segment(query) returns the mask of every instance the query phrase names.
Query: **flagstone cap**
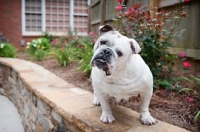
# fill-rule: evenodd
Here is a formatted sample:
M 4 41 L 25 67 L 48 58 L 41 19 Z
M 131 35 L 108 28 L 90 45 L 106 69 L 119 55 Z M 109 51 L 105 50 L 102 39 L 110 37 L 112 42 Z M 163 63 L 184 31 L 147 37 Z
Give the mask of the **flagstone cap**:
M 117 120 L 112 124 L 105 124 L 100 121 L 101 108 L 92 105 L 93 94 L 77 87 L 73 84 L 70 84 L 54 74 L 40 66 L 34 63 L 27 61 L 18 59 L 8 58 L 0 58 L 0 64 L 7 66 L 11 68 L 16 72 L 28 89 L 32 91 L 36 95 L 56 110 L 60 114 L 61 114 L 64 119 L 68 121 L 73 125 L 80 129 L 80 130 L 89 132 L 93 131 L 98 132 L 126 132 L 124 131 L 131 132 L 187 132 L 187 130 L 164 122 L 156 119 L 157 124 L 149 126 L 141 124 L 140 119 L 138 113 L 128 108 L 123 107 L 118 105 L 116 106 L 112 106 L 112 111 L 114 116 Z

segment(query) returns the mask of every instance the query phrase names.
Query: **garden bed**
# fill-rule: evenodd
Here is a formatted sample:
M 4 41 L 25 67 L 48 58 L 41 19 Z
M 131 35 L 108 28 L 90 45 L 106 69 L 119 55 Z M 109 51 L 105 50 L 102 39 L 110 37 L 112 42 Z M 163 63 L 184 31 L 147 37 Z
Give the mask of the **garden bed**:
M 154 117 L 165 122 L 184 128 L 193 132 L 198 132 L 200 129 L 200 122 L 198 119 L 196 123 L 194 123 L 194 118 L 200 107 L 200 99 L 194 97 L 194 101 L 187 97 L 191 97 L 190 93 L 178 93 L 178 91 L 164 90 L 160 88 L 155 88 L 153 96 L 150 105 L 150 111 L 153 116 Z M 46 59 L 41 61 L 32 61 L 35 63 L 42 66 L 70 83 L 72 83 L 79 87 L 88 91 L 93 92 L 92 85 L 91 87 L 91 82 L 85 74 L 78 70 L 79 66 L 79 65 L 76 61 L 72 62 L 71 61 L 67 67 L 61 67 L 57 61 L 53 58 L 50 57 Z M 125 101 L 121 101 L 119 104 L 132 109 L 136 111 L 138 111 L 139 98 L 131 98 L 129 102 Z M 27 53 L 20 53 L 18 57 L 18 58 L 27 60 L 31 60 L 30 59 Z M 186 81 L 183 85 L 184 86 L 188 86 L 187 82 Z M 179 76 L 183 74 L 184 73 L 175 73 Z M 200 77 L 200 73 L 198 76 L 196 73 L 196 76 Z M 192 73 L 190 72 L 190 74 L 194 74 Z

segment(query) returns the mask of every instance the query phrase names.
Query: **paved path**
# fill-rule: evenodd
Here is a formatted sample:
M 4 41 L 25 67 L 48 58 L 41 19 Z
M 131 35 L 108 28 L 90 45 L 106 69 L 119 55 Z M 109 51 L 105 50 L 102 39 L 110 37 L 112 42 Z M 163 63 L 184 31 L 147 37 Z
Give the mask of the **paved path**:
M 20 117 L 18 112 L 16 108 L 8 98 L 4 96 L 0 95 L 0 132 L 24 132 L 24 129 L 21 123 Z

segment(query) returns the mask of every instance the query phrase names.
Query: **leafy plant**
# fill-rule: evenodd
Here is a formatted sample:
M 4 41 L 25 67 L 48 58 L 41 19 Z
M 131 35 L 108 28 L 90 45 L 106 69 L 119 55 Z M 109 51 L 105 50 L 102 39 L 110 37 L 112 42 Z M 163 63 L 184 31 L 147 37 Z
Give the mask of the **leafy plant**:
M 82 47 L 78 49 L 77 53 L 79 53 L 79 57 L 80 57 L 79 63 L 81 64 L 80 69 L 84 72 L 85 72 L 89 75 L 91 74 L 92 66 L 90 64 L 91 58 L 92 60 L 93 52 L 93 43 L 82 43 L 81 45 Z
M 163 79 L 156 79 L 154 82 L 155 86 L 154 84 L 154 87 L 159 86 L 160 88 L 164 88 L 168 90 L 180 90 L 181 87 L 180 82 L 180 78 L 175 78 L 167 79 L 169 78 L 165 78 Z
M 196 94 L 198 95 L 196 97 L 200 98 L 200 78 L 195 77 L 192 75 L 190 75 L 191 79 L 189 78 L 184 77 L 180 77 L 180 79 L 188 81 L 191 85 L 192 84 L 191 88 L 186 88 L 188 87 L 184 88 L 180 88 L 182 89 L 178 92 L 186 92 L 190 91 L 195 93 Z
M 15 48 L 12 44 L 4 42 L 2 43 L 0 43 L 0 57 L 12 57 L 12 58 L 16 57 L 16 49 Z
M 54 56 L 57 60 L 59 62 L 60 66 L 65 66 L 66 67 L 69 63 L 71 61 L 70 57 L 73 51 L 73 49 L 68 47 L 64 47 L 60 48 L 56 48 L 51 52 L 49 54 Z
M 81 65 L 79 69 L 88 74 L 88 76 L 90 76 L 92 68 L 90 64 L 91 58 L 92 60 L 93 53 L 93 49 L 95 38 L 94 40 L 95 34 L 94 32 L 90 32 L 89 35 L 90 36 L 80 37 L 79 40 L 79 44 L 75 46 L 73 46 L 75 49 L 72 55 L 74 60 L 78 60 Z
M 190 75 L 191 79 L 184 77 L 180 77 L 180 79 L 185 80 L 191 84 L 193 85 L 189 88 L 183 88 L 180 90 L 178 91 L 181 92 L 192 92 L 196 95 L 194 97 L 200 98 L 200 78 L 195 77 L 192 75 Z M 200 109 L 196 114 L 194 119 L 195 123 L 200 115 Z
M 157 12 L 157 7 L 151 8 L 144 7 L 140 4 L 134 4 L 131 8 L 126 11 L 122 11 L 122 8 L 117 8 L 119 15 L 119 17 L 114 21 L 120 25 L 121 29 L 121 33 L 125 35 L 135 39 L 140 45 L 142 49 L 141 53 L 140 53 L 145 62 L 147 63 L 151 70 L 155 81 L 158 79 L 163 79 L 167 78 L 168 81 L 170 81 L 170 76 L 169 76 L 172 71 L 173 61 L 176 57 L 175 55 L 171 54 L 170 55 L 166 48 L 173 46 L 171 39 L 180 35 L 185 30 L 182 30 L 175 34 L 175 30 L 177 26 L 181 23 L 182 19 L 186 17 L 186 12 L 181 10 L 180 9 L 178 5 L 177 9 L 173 12 Z M 165 83 L 165 85 L 168 85 L 165 80 L 160 82 Z M 153 16 L 151 14 L 155 15 L 155 17 L 151 17 Z
M 53 42 L 52 41 L 55 37 L 53 35 L 46 31 L 46 32 L 43 33 L 43 37 L 49 40 L 49 42 Z
M 76 30 L 74 33 L 71 28 L 72 27 L 69 27 L 67 32 L 66 35 L 67 36 L 61 36 L 60 39 L 61 44 L 65 43 L 66 44 L 71 45 L 69 46 L 74 46 L 78 45 L 80 41 L 79 40 L 79 35 L 78 37 Z
M 28 42 L 27 45 L 27 50 L 30 55 L 35 59 L 39 60 L 43 60 L 45 56 L 46 57 L 47 56 L 49 51 L 50 51 L 51 45 L 48 39 L 44 38 L 38 38 L 40 39 L 32 40 L 32 42 Z

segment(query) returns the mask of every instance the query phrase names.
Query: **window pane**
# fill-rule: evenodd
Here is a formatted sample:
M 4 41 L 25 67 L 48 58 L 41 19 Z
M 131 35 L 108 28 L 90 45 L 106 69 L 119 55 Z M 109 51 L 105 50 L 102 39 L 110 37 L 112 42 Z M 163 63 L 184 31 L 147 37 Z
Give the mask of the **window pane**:
M 31 31 L 29 32 L 36 31 L 42 31 L 42 0 L 25 0 L 25 31 Z
M 87 32 L 88 24 L 88 19 L 87 17 L 88 13 L 88 9 L 87 0 L 74 0 L 74 15 L 75 13 L 74 18 L 74 30 L 78 32 Z
M 42 11 L 41 0 L 25 0 L 25 12 L 37 13 L 41 13 Z
M 46 31 L 51 32 L 62 32 L 64 33 L 67 29 L 69 26 L 69 7 L 70 5 L 69 0 L 46 0 Z
M 25 22 L 26 26 L 26 31 L 42 31 L 42 25 L 41 27 L 42 23 L 42 15 L 40 14 L 34 14 L 28 13 L 25 15 L 26 19 L 26 24 Z

